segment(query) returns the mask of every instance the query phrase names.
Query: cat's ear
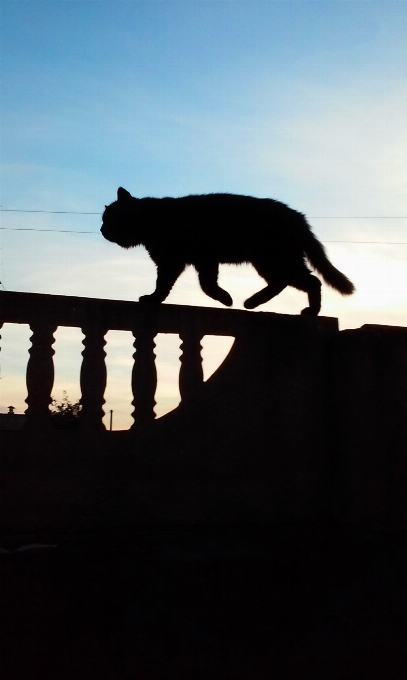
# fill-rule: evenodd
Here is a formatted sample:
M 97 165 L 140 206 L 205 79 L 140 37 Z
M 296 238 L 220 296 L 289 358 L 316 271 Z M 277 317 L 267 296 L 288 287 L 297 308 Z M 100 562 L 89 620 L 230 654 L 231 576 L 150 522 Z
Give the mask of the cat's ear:
M 123 201 L 127 200 L 132 199 L 132 197 L 130 193 L 128 191 L 121 187 L 119 187 L 117 193 L 117 200 L 119 201 Z

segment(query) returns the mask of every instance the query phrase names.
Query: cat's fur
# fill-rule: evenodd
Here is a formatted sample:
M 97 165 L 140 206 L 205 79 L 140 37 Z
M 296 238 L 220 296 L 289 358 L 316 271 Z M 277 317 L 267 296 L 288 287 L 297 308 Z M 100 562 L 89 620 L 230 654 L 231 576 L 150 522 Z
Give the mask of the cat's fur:
M 105 208 L 101 232 L 105 238 L 125 248 L 144 245 L 157 267 L 157 289 L 150 295 L 141 297 L 140 301 L 162 303 L 169 294 L 175 282 L 187 265 L 193 265 L 197 270 L 202 290 L 209 296 L 227 306 L 232 305 L 232 297 L 217 284 L 219 264 L 251 263 L 268 285 L 244 302 L 246 309 L 252 309 L 276 296 L 288 285 L 308 293 L 309 305 L 302 313 L 317 315 L 321 306 L 321 282 L 307 269 L 307 260 L 329 285 L 343 295 L 354 293 L 354 285 L 330 263 L 321 244 L 313 234 L 303 215 L 278 201 L 231 194 L 194 195 L 178 198 L 136 198 L 122 188 L 118 189 L 116 201 Z

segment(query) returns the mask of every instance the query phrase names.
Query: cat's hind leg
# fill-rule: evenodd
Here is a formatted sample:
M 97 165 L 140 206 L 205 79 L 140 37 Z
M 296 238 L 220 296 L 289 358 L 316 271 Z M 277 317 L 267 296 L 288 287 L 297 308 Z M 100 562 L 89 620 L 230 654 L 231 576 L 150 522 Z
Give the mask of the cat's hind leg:
M 258 262 L 254 262 L 252 263 L 256 270 L 263 279 L 265 279 L 268 284 L 267 286 L 256 293 L 244 302 L 244 307 L 247 309 L 253 309 L 262 304 L 266 303 L 281 292 L 288 284 L 284 276 L 282 276 L 280 272 L 275 272 L 268 266 Z
M 253 309 L 262 304 L 266 303 L 271 299 L 279 294 L 287 286 L 286 282 L 281 282 L 275 281 L 274 283 L 270 284 L 253 295 L 244 302 L 244 307 L 247 309 Z
M 318 315 L 321 308 L 321 283 L 319 279 L 308 271 L 307 271 L 302 274 L 296 276 L 289 280 L 289 284 L 294 287 L 308 294 L 309 307 L 304 308 L 301 312 L 302 315 Z
M 198 275 L 200 285 L 204 293 L 213 299 L 217 300 L 226 306 L 232 306 L 233 301 L 229 293 L 220 287 L 217 282 L 219 266 L 218 263 L 211 262 L 213 263 L 200 263 L 195 265 Z

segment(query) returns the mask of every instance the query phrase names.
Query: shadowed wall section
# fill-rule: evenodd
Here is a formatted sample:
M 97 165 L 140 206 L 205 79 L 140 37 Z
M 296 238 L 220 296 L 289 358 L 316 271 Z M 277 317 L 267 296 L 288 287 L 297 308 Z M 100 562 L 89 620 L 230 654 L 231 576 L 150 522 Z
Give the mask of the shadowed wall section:
M 126 457 L 126 477 L 136 480 L 146 476 L 155 480 L 154 501 L 146 507 L 146 521 L 168 521 L 241 522 L 316 521 L 327 514 L 326 482 L 329 475 L 326 422 L 329 411 L 326 399 L 328 384 L 326 354 L 332 333 L 307 323 L 293 335 L 277 323 L 272 332 L 260 337 L 249 330 L 239 338 L 222 366 L 209 381 L 175 411 L 161 419 L 140 446 L 140 455 Z
M 154 429 L 137 440 L 135 452 L 105 458 L 107 478 L 127 479 L 127 491 L 111 505 L 103 491 L 105 483 L 100 484 L 100 512 L 107 506 L 106 522 L 117 513 L 130 521 L 136 506 L 142 522 L 241 523 L 327 523 L 405 527 L 407 516 L 407 431 L 407 329 L 366 326 L 355 331 L 336 332 L 332 329 L 305 324 L 294 333 L 277 323 L 273 332 L 260 336 L 249 331 L 236 342 L 224 364 L 193 398 L 155 424 Z M 137 500 L 142 479 L 149 490 L 140 504 Z
M 390 524 L 406 527 L 407 519 L 407 328 L 373 325 L 366 325 L 356 330 L 342 331 L 335 340 L 332 361 L 334 372 L 334 407 L 335 423 L 331 441 L 334 454 L 334 479 L 337 492 L 335 516 L 343 522 L 369 522 L 384 525 Z

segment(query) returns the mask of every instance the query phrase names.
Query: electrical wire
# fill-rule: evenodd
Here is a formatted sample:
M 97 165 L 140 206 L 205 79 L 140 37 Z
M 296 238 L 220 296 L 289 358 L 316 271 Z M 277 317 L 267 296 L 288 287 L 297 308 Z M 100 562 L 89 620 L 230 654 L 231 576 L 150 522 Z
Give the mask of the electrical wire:
M 48 229 L 26 228 L 18 228 L 4 227 L 0 227 L 0 230 L 19 231 L 24 231 L 45 232 L 68 233 L 77 233 L 92 234 L 96 234 L 99 232 L 91 231 L 82 231 L 72 230 L 52 229 Z
M 63 233 L 80 234 L 88 234 L 99 235 L 99 232 L 93 231 L 86 231 L 54 229 L 23 228 L 1 227 L 0 226 L 0 230 L 17 231 L 45 232 Z M 388 245 L 406 245 L 407 241 L 405 242 L 393 242 L 379 241 L 357 240 L 333 240 L 321 239 L 322 242 L 327 243 L 346 243 L 365 244 Z
M 13 209 L 8 209 L 0 208 L 0 212 L 9 212 L 32 213 L 57 214 L 68 214 L 91 215 L 101 215 L 101 212 L 92 212 L 70 211 L 61 211 L 39 210 Z M 309 216 L 309 219 L 407 219 L 407 216 Z
M 66 211 L 31 210 L 19 209 L 8 209 L 0 208 L 0 212 L 38 213 L 45 214 L 66 214 L 89 215 L 100 215 L 103 213 L 95 212 Z M 93 234 L 98 234 L 98 232 L 86 230 L 73 230 L 51 229 L 25 228 L 0 227 L 0 230 L 17 231 L 49 232 L 64 233 Z M 396 219 L 407 219 L 407 216 L 309 216 L 309 219 Z M 396 242 L 357 240 L 322 240 L 326 243 L 349 243 L 364 244 L 387 245 L 406 245 L 407 242 Z
M 38 210 L 12 209 L 8 209 L 0 208 L 0 212 L 11 212 L 30 213 L 34 213 L 57 214 L 64 214 L 95 215 L 99 215 L 103 213 L 97 212 L 92 212 L 70 211 L 60 211 Z

